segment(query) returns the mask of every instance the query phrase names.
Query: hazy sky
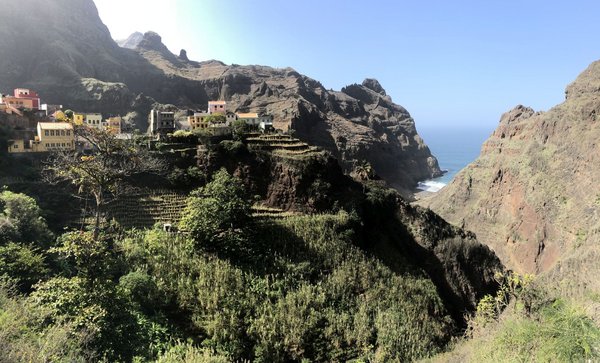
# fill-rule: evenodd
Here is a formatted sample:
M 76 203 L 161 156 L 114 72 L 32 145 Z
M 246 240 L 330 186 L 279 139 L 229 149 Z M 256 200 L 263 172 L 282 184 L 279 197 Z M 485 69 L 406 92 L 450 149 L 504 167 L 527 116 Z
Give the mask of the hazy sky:
M 192 60 L 217 59 L 229 64 L 261 64 L 279 67 L 290 67 L 322 82 L 325 87 L 338 90 L 345 85 L 362 82 L 365 77 L 377 78 L 395 102 L 407 108 L 420 127 L 460 124 L 477 125 L 494 128 L 502 113 L 520 103 L 538 110 L 546 110 L 564 99 L 564 87 L 593 61 L 600 58 L 600 48 L 598 44 L 600 1 L 539 1 L 535 0 L 469 1 L 428 0 L 418 1 L 372 0 L 368 1 L 328 0 L 95 0 L 101 17 L 116 39 L 124 38 L 134 31 L 156 30 L 163 38 L 163 42 L 176 54 L 184 47 Z

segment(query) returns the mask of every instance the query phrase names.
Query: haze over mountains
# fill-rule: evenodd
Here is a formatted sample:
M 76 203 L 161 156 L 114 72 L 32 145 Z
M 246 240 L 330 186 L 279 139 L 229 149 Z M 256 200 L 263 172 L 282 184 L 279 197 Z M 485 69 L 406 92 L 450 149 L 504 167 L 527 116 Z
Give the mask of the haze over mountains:
M 394 103 L 375 79 L 346 87 L 340 91 L 327 90 L 317 81 L 302 75 L 290 68 L 279 69 L 263 66 L 226 65 L 218 61 L 194 62 L 188 60 L 184 51 L 178 56 L 171 54 L 157 33 L 136 34 L 117 45 L 100 18 L 92 0 L 33 0 L 22 3 L 8 3 L 0 14 L 0 53 L 4 55 L 0 61 L 0 86 L 5 93 L 16 87 L 29 87 L 38 91 L 46 102 L 63 104 L 76 110 L 126 115 L 126 119 L 144 131 L 147 126 L 147 114 L 152 107 L 188 109 L 203 109 L 209 99 L 226 99 L 234 111 L 268 112 L 274 116 L 275 127 L 285 130 L 291 128 L 303 140 L 331 151 L 340 161 L 346 171 L 352 171 L 357 162 L 364 160 L 372 164 L 377 174 L 399 189 L 406 191 L 415 186 L 417 181 L 441 174 L 437 161 L 416 131 L 414 121 L 406 109 Z

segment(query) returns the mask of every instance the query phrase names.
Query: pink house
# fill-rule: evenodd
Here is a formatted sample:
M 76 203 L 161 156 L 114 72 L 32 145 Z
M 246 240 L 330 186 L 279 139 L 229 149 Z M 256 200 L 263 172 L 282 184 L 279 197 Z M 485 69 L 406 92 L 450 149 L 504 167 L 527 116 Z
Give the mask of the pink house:
M 6 96 L 2 97 L 2 102 L 17 109 L 27 109 L 38 110 L 40 107 L 40 100 L 39 95 L 35 92 L 28 89 L 19 88 L 14 90 L 14 96 Z
M 208 112 L 209 114 L 218 113 L 225 115 L 227 110 L 226 109 L 226 101 L 209 101 L 208 106 Z

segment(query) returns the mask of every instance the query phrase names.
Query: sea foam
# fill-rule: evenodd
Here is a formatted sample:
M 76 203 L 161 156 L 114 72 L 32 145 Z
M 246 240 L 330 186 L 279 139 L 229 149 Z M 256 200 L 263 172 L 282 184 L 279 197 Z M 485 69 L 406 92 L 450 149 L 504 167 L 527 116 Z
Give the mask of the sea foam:
M 425 191 L 434 193 L 440 191 L 444 186 L 445 188 L 446 184 L 441 182 L 433 181 L 429 181 L 419 182 L 417 188 L 417 189 Z

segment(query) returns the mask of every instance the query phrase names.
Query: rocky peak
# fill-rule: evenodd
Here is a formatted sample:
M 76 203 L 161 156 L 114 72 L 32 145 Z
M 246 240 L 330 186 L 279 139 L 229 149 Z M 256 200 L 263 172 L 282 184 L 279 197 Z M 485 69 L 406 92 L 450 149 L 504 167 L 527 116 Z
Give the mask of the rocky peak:
M 189 59 L 187 55 L 187 51 L 185 49 L 181 49 L 179 56 L 179 59 L 185 61 L 189 61 Z
M 516 121 L 521 121 L 529 118 L 535 114 L 535 112 L 532 108 L 521 105 L 518 105 L 511 110 L 503 114 L 500 120 L 500 124 L 509 124 Z
M 162 37 L 158 33 L 151 31 L 147 31 L 149 32 L 144 33 L 142 38 L 138 44 L 138 47 L 143 49 L 161 51 L 167 47 L 162 43 Z
M 134 32 L 134 33 L 130 35 L 127 39 L 119 40 L 116 41 L 119 46 L 123 48 L 132 49 L 134 49 L 138 47 L 140 43 L 144 38 L 144 34 L 140 32 Z
M 386 92 L 379 82 L 378 80 L 371 78 L 367 78 L 362 82 L 362 86 L 363 86 L 383 96 L 386 96 Z
M 600 94 L 600 60 L 592 63 L 589 67 L 580 74 L 575 81 L 568 85 L 565 92 L 566 96 L 566 99 L 569 99 L 577 97 L 588 94 Z

